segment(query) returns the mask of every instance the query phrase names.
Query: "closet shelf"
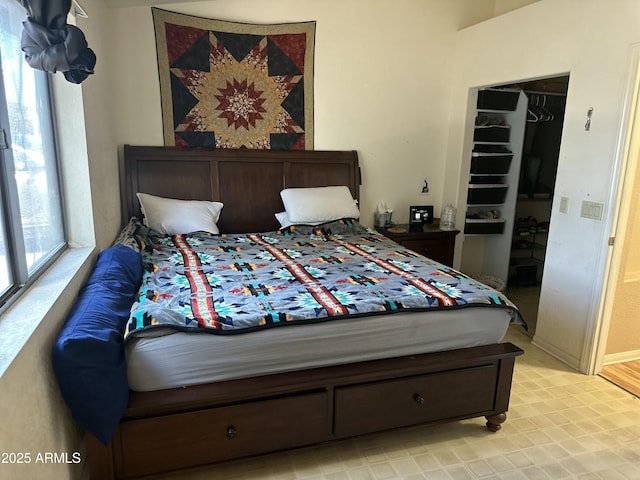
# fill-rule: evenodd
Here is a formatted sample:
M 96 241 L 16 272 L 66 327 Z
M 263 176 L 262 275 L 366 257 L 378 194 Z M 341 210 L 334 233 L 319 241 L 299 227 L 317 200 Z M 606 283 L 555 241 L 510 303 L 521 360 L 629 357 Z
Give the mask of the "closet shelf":
M 468 184 L 468 192 L 467 203 L 469 206 L 488 205 L 499 205 L 504 203 L 509 186 L 508 184 L 498 183 L 492 184 Z
M 489 158 L 502 157 L 506 156 L 513 157 L 513 153 L 493 152 L 485 152 L 473 151 L 472 154 L 472 158 L 484 158 L 488 157 Z
M 514 111 L 517 105 L 520 92 L 516 90 L 496 89 L 487 88 L 479 91 L 478 93 L 477 106 L 478 109 L 488 109 L 502 111 Z
M 480 126 L 475 126 L 473 142 L 508 144 L 510 135 L 510 126 L 504 125 L 484 125 Z
M 498 219 L 486 218 L 488 219 L 482 218 L 466 218 L 465 221 L 467 223 L 479 223 L 477 224 L 484 223 L 504 223 L 505 219 L 500 218 Z
M 505 226 L 505 219 L 502 218 L 498 219 L 485 219 L 465 218 L 465 226 L 464 233 L 468 235 L 474 235 L 472 234 L 483 235 L 502 234 Z

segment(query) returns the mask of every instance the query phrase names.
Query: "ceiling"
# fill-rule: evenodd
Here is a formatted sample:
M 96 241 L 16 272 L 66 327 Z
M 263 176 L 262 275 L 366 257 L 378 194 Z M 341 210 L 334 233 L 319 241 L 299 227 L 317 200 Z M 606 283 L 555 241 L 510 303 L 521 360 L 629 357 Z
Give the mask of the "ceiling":
M 104 0 L 106 5 L 111 8 L 128 7 L 147 6 L 171 3 L 176 3 L 178 0 Z M 536 2 L 540 0 L 495 0 L 494 15 L 495 16 L 499 15 Z M 189 0 L 192 1 L 205 1 L 203 0 Z
M 171 3 L 176 3 L 176 0 L 103 0 L 107 6 L 112 8 L 127 7 L 150 6 Z M 189 0 L 192 1 L 204 1 L 202 0 Z

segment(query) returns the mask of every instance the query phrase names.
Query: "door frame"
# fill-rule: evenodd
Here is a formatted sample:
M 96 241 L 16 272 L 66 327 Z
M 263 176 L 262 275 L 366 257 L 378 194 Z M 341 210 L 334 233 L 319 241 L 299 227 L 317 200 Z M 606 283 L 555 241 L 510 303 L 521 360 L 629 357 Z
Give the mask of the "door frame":
M 618 279 L 625 272 L 621 261 L 631 206 L 631 201 L 640 151 L 640 43 L 630 44 L 628 74 L 621 120 L 620 133 L 617 146 L 615 166 L 611 178 L 611 185 L 609 198 L 610 226 L 606 252 L 607 257 L 603 280 L 603 287 L 599 298 L 593 298 L 599 303 L 597 316 L 587 329 L 581 364 L 581 371 L 588 374 L 598 374 L 602 368 L 612 316 L 612 312 Z

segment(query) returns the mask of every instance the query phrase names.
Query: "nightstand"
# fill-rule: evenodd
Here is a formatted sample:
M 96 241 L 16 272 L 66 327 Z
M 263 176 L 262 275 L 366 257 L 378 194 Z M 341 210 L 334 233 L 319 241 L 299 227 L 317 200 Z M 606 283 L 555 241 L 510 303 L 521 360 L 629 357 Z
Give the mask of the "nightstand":
M 453 266 L 453 260 L 455 244 L 455 237 L 461 231 L 457 230 L 446 231 L 439 228 L 438 218 L 433 224 L 426 224 L 421 227 L 414 227 L 410 228 L 409 225 L 394 225 L 392 231 L 385 227 L 374 227 L 377 231 L 390 239 L 403 246 L 418 253 L 451 267 Z M 398 232 L 399 228 L 403 231 Z

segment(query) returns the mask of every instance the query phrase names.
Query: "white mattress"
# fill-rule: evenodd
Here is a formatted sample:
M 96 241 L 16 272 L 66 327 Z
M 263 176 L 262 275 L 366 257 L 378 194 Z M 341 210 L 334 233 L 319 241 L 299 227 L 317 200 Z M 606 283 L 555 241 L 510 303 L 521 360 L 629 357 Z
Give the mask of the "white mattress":
M 236 335 L 222 335 L 153 330 L 155 336 L 145 336 L 129 340 L 125 347 L 129 387 L 137 391 L 150 391 L 276 373 L 362 361 L 447 350 L 497 343 L 503 338 L 515 312 L 509 309 L 483 306 L 446 310 L 371 316 L 337 320 L 305 325 L 293 325 Z

